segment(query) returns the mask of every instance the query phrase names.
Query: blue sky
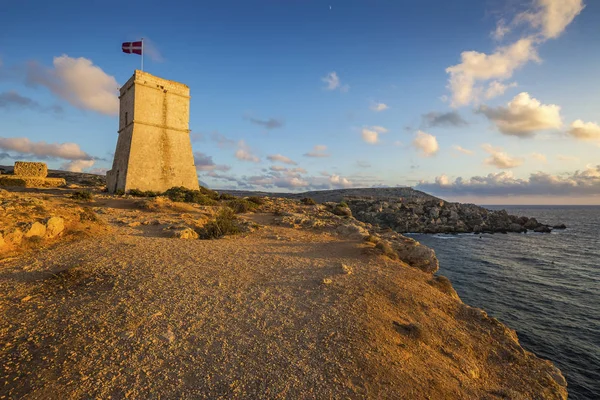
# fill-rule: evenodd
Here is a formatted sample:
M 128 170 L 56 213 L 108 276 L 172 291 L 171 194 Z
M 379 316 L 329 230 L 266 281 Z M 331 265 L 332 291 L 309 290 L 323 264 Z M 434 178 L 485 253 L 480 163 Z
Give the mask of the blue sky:
M 600 54 L 600 4 L 589 0 L 387 1 L 179 1 L 166 8 L 163 2 L 5 1 L 0 19 L 0 164 L 11 164 L 16 158 L 45 159 L 50 167 L 100 172 L 110 168 L 117 137 L 117 120 L 112 97 L 140 64 L 140 56 L 121 53 L 120 42 L 146 38 L 145 71 L 190 85 L 192 95 L 190 124 L 200 180 L 213 188 L 236 188 L 279 191 L 299 191 L 325 188 L 410 185 L 447 198 L 485 203 L 600 203 L 600 133 L 598 109 Z M 308 157 L 316 145 L 322 157 Z

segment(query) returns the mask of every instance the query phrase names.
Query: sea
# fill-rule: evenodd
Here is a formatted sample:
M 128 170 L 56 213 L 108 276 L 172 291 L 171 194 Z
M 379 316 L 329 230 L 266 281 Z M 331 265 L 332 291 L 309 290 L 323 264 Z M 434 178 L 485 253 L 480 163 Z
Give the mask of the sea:
M 555 230 L 550 234 L 532 233 L 518 234 L 410 235 L 417 240 L 434 249 L 440 262 L 439 274 L 447 276 L 463 301 L 469 305 L 481 308 L 517 332 L 521 345 L 538 356 L 550 360 L 560 368 L 568 383 L 569 399 L 600 399 L 600 206 L 485 206 L 490 209 L 505 209 L 511 214 L 536 218 L 540 222 L 552 225 L 563 223 L 569 227 L 564 231 Z

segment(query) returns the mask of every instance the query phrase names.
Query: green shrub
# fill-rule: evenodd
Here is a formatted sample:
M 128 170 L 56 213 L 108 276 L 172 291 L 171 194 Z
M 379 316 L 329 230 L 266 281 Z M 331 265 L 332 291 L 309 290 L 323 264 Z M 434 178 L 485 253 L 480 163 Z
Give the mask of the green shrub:
M 207 194 L 202 193 L 202 191 L 198 190 L 194 190 L 188 189 L 184 187 L 174 187 L 169 189 L 164 193 L 171 201 L 178 202 L 182 202 L 193 203 L 203 205 L 217 205 L 216 199 L 215 199 Z M 216 194 L 216 198 L 218 198 L 218 194 L 213 191 L 209 191 Z M 204 188 L 202 189 L 209 190 Z
M 233 195 L 226 193 L 221 193 L 219 196 L 219 200 L 235 200 L 237 197 Z
M 220 196 L 219 197 L 219 193 L 215 191 L 202 186 L 199 187 L 199 192 L 204 195 L 213 200 L 218 200 Z
M 264 198 L 257 196 L 250 196 L 252 197 L 248 197 L 246 200 L 253 203 L 257 205 L 263 205 L 264 203 Z
M 352 216 L 352 213 L 349 207 L 344 207 L 338 204 L 335 207 L 332 211 L 333 214 L 340 216 Z
M 80 214 L 80 221 L 83 222 L 91 222 L 96 223 L 100 222 L 100 220 L 96 214 L 91 208 L 87 207 L 86 206 Z
M 228 201 L 227 205 L 237 214 L 242 213 L 244 213 L 255 210 L 258 206 L 256 203 L 252 202 L 247 199 L 236 199 L 234 200 Z
M 71 194 L 71 198 L 76 200 L 80 200 L 89 201 L 93 199 L 93 196 L 91 192 L 87 191 L 80 190 Z
M 315 205 L 317 204 L 315 200 L 309 197 L 304 197 L 306 198 L 303 198 L 299 201 L 304 205 Z
M 375 247 L 379 250 L 386 256 L 390 258 L 390 259 L 397 260 L 399 257 L 397 253 L 387 242 L 383 241 L 379 241 Z
M 339 203 L 339 207 L 348 208 L 349 208 L 348 204 L 344 201 L 342 201 Z
M 239 233 L 240 229 L 236 222 L 237 217 L 232 209 L 228 208 L 223 208 L 216 217 L 215 219 L 209 222 L 198 232 L 201 239 L 213 239 L 222 237 L 226 235 L 231 235 Z
M 115 194 L 119 196 L 123 196 L 125 194 L 124 190 L 120 189 L 119 189 L 115 191 Z

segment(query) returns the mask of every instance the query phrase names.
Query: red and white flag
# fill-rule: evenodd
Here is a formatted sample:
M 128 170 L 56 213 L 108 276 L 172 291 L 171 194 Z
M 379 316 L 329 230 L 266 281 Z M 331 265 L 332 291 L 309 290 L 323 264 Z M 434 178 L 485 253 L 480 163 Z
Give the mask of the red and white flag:
M 122 43 L 122 51 L 125 53 L 132 54 L 132 53 L 140 55 L 142 55 L 142 50 L 143 48 L 142 41 L 139 41 L 135 42 L 126 42 Z

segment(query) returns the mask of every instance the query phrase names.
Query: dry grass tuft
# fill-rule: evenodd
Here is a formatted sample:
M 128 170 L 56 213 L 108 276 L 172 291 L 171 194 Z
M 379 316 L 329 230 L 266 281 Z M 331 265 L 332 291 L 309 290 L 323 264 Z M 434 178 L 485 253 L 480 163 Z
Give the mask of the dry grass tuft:
M 80 190 L 73 193 L 72 193 L 70 197 L 75 200 L 90 201 L 93 199 L 93 195 L 90 191 Z
M 397 260 L 400 258 L 399 257 L 396 251 L 392 248 L 390 244 L 385 241 L 379 241 L 375 247 L 379 250 L 386 256 L 393 260 Z

